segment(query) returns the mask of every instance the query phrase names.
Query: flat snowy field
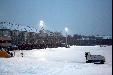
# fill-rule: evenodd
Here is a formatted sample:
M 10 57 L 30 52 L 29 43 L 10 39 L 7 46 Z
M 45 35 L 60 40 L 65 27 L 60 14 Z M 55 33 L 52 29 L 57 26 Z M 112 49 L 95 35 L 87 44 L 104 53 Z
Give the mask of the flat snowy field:
M 25 51 L 25 50 L 23 51 L 24 55 L 24 57 L 22 58 L 20 53 L 22 52 L 20 51 L 16 51 L 16 56 L 11 58 L 0 58 L 0 75 L 112 75 L 112 46 L 101 47 L 99 46 L 72 46 L 69 48 L 53 48 L 41 49 L 37 49 Z M 106 61 L 105 64 L 101 64 L 85 63 L 86 59 L 85 58 L 85 52 L 90 52 L 92 54 L 105 56 Z

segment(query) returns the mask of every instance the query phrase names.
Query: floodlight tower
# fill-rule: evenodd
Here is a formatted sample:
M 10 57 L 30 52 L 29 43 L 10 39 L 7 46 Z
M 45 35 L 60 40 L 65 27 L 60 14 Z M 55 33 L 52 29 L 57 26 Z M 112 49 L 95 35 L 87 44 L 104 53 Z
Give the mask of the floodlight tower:
M 41 16 L 39 26 L 40 33 L 44 33 L 45 31 L 45 24 L 42 18 Z
M 65 27 L 66 37 L 66 48 L 68 44 L 67 37 L 68 29 L 69 28 Z
M 43 40 L 45 39 L 47 35 L 45 31 L 45 22 L 43 21 L 43 17 L 41 17 L 39 23 L 39 36 L 43 38 L 41 38 L 41 43 L 42 43 L 46 42 Z

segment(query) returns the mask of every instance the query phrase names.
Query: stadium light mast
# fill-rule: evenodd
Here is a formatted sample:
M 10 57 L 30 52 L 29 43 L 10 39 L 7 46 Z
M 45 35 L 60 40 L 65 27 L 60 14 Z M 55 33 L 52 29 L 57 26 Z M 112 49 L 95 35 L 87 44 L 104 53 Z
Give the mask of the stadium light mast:
M 43 17 L 41 16 L 39 25 L 39 29 L 43 34 L 45 31 L 45 24 L 43 20 Z
M 69 28 L 65 27 L 66 37 L 66 48 L 68 44 L 67 37 L 68 29 Z
M 39 26 L 39 36 L 43 38 L 41 38 L 41 43 L 44 43 L 44 40 L 47 35 L 45 29 L 45 23 L 42 16 L 40 17 Z

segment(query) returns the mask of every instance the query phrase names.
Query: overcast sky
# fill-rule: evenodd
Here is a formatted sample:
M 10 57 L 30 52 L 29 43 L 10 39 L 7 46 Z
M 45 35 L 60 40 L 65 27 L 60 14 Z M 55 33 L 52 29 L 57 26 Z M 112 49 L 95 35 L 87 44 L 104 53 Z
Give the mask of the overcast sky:
M 59 31 L 63 33 L 64 33 L 64 28 L 67 27 L 69 28 L 69 34 L 79 34 L 96 35 L 98 34 L 103 35 L 111 35 L 112 33 L 112 0 L 0 0 L 0 19 L 5 19 L 13 22 L 13 21 L 20 24 L 25 25 L 34 26 L 32 27 L 38 28 L 40 17 L 43 16 L 43 19 L 45 23 L 46 27 L 46 29 L 53 31 Z

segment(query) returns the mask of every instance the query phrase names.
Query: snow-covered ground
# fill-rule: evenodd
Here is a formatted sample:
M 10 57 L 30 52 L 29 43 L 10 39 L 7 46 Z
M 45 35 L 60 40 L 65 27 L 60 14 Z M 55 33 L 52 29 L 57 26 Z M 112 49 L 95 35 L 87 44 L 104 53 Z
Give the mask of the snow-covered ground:
M 24 55 L 24 57 L 22 58 L 20 53 L 22 52 L 20 51 L 16 51 L 16 56 L 12 58 L 0 58 L 0 75 L 112 75 L 112 46 L 101 47 L 99 46 L 72 46 L 69 48 L 53 48 L 41 49 L 37 49 L 25 51 L 25 50 L 23 51 Z M 105 56 L 106 60 L 105 64 L 101 64 L 85 63 L 85 52 L 90 52 L 92 54 L 101 55 Z

